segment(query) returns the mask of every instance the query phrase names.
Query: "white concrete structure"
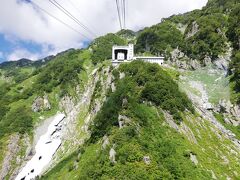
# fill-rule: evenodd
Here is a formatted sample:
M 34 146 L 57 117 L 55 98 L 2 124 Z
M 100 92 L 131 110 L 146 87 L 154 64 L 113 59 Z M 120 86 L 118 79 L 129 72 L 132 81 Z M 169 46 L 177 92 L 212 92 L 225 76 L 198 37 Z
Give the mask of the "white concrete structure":
M 127 45 L 129 46 L 113 46 L 112 51 L 112 58 L 113 62 L 115 60 L 121 61 L 128 60 L 132 60 L 134 56 L 134 45 L 132 44 Z
M 132 44 L 127 45 L 129 46 L 113 46 L 112 51 L 112 63 L 113 65 L 117 65 L 124 62 L 130 62 L 134 60 L 142 60 L 146 62 L 155 63 L 162 65 L 164 62 L 164 57 L 134 57 L 134 45 Z
M 16 178 L 16 180 L 29 180 L 34 179 L 41 174 L 50 162 L 52 159 L 54 155 L 60 146 L 62 141 L 61 138 L 62 124 L 65 117 L 65 115 L 63 114 L 57 114 L 53 119 L 53 120 L 49 126 L 47 132 L 43 135 L 41 136 L 36 145 L 35 148 L 36 153 L 32 158 L 20 172 Z
M 134 60 L 142 60 L 146 62 L 155 63 L 160 64 L 158 65 L 163 65 L 164 63 L 164 57 L 134 57 Z

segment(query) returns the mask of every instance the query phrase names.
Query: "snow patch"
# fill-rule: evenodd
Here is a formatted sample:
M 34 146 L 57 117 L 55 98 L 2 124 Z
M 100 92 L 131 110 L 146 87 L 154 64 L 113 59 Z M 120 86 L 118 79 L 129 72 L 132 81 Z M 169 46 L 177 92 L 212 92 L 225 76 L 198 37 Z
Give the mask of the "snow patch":
M 62 141 L 61 138 L 62 124 L 65 117 L 65 114 L 57 114 L 49 126 L 47 132 L 43 135 L 41 136 L 36 145 L 35 148 L 36 153 L 32 158 L 21 171 L 16 178 L 16 180 L 28 180 L 33 179 L 40 175 L 44 170 L 45 167 L 49 164 L 52 159 L 53 156 L 56 152 L 60 146 Z

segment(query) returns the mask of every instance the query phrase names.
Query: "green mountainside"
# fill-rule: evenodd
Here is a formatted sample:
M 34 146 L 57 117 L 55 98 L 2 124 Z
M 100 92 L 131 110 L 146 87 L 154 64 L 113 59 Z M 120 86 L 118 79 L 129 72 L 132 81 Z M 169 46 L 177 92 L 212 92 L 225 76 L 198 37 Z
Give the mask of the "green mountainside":
M 240 38 L 240 2 L 236 0 L 210 0 L 203 9 L 162 19 L 160 23 L 137 32 L 129 30 L 123 30 L 115 34 L 111 33 L 96 39 L 87 48 L 78 50 L 72 49 L 35 62 L 25 59 L 0 64 L 0 179 L 14 179 L 20 170 L 35 153 L 34 147 L 39 139 L 38 130 L 45 126 L 47 121 L 60 112 L 66 115 L 62 133 L 62 142 L 49 165 L 38 179 L 188 179 L 239 179 L 240 175 Z M 129 43 L 135 43 L 135 54 L 142 55 L 164 56 L 166 61 L 164 66 L 137 61 L 113 67 L 110 62 L 112 45 L 125 45 Z

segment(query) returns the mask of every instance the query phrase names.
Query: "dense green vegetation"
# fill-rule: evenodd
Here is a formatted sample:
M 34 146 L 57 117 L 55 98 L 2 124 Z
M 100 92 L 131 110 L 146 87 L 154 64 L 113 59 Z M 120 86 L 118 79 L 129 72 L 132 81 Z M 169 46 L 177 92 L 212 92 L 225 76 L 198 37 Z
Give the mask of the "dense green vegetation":
M 117 32 L 116 36 L 117 35 L 124 39 L 130 40 L 134 40 L 136 35 L 136 33 L 135 32 L 131 30 L 126 30 L 124 29 L 122 30 L 118 32 Z
M 65 94 L 67 93 L 69 88 L 71 87 L 75 87 L 80 81 L 80 79 L 78 75 L 83 69 L 83 61 L 78 57 L 81 50 L 79 51 L 71 51 L 64 55 L 57 58 L 49 63 L 48 66 L 44 67 L 38 71 L 40 71 L 40 72 L 36 82 L 34 86 L 35 90 L 45 92 L 52 92 L 53 88 L 60 86 L 60 88 L 62 92 L 61 94 Z
M 239 25 L 240 19 L 240 4 L 239 4 L 237 5 L 236 5 L 230 14 L 229 21 L 229 29 L 227 33 L 228 37 L 231 41 L 234 49 L 232 61 L 230 66 L 233 72 L 232 81 L 234 84 L 234 89 L 236 93 L 238 93 L 237 101 L 240 105 L 240 23 Z
M 79 84 L 81 83 L 81 76 L 79 75 L 84 69 L 83 64 L 84 60 L 81 56 L 82 50 L 72 50 L 64 53 L 58 56 L 54 59 L 46 64 L 41 64 L 45 66 L 40 66 L 41 63 L 37 62 L 33 63 L 25 60 L 14 64 L 10 63 L 5 63 L 2 67 L 4 71 L 3 76 L 8 77 L 12 77 L 13 80 L 0 86 L 0 130 L 0 139 L 5 135 L 9 135 L 16 132 L 23 134 L 26 133 L 31 133 L 33 128 L 34 124 L 33 118 L 35 117 L 31 110 L 31 106 L 35 97 L 37 96 L 41 96 L 45 93 L 51 93 L 57 90 L 59 96 L 63 96 L 68 93 Z M 25 73 L 28 74 L 20 81 L 16 80 Z
M 1 103 L 0 110 L 0 130 L 1 128 L 0 135 L 0 139 L 6 134 L 10 134 L 16 132 L 18 132 L 22 134 L 26 133 L 30 133 L 33 127 L 33 123 L 32 118 L 30 114 L 30 109 L 29 109 L 23 105 L 19 107 L 15 108 L 11 108 L 10 104 L 21 99 L 21 95 L 11 95 L 7 93 L 15 86 L 7 84 L 3 84 L 0 88 L 0 105 Z
M 90 46 L 90 47 L 92 50 L 92 56 L 91 58 L 94 64 L 96 64 L 105 60 L 111 59 L 112 55 L 112 46 L 115 45 L 124 45 L 126 44 L 125 40 L 118 36 L 114 34 L 107 34 L 106 36 L 100 37 L 95 40 L 94 41 Z
M 211 14 L 207 14 L 201 17 L 199 11 L 198 11 L 192 13 L 183 15 L 176 16 L 166 19 L 161 23 L 146 29 L 140 33 L 137 39 L 136 49 L 138 53 L 148 51 L 156 55 L 161 54 L 168 58 L 171 51 L 177 47 L 185 53 L 189 57 L 195 59 L 203 60 L 205 57 L 209 57 L 214 60 L 220 55 L 224 53 L 226 49 L 226 45 L 227 39 L 224 34 L 225 34 L 225 28 L 227 24 L 227 19 L 224 15 L 219 13 Z M 177 24 L 180 23 L 184 26 L 186 22 L 187 27 L 183 35 L 179 29 L 178 31 Z M 198 30 L 195 34 L 190 37 L 187 36 L 192 30 L 194 24 L 198 26 Z
M 186 95 L 178 91 L 178 85 L 171 79 L 169 75 L 158 66 L 154 64 L 150 64 L 139 61 L 135 61 L 129 64 L 125 64 L 120 67 L 120 71 L 124 72 L 126 74 L 126 78 L 118 82 L 118 89 L 108 100 L 103 106 L 102 110 L 97 116 L 95 120 L 94 126 L 92 126 L 92 137 L 94 137 L 94 141 L 103 136 L 110 130 L 113 125 L 118 125 L 118 119 L 119 111 L 124 108 L 126 108 L 122 106 L 123 99 L 127 99 L 129 102 L 133 102 L 133 108 L 134 106 L 134 102 L 151 102 L 172 114 L 177 123 L 178 122 L 182 121 L 181 114 L 180 112 L 184 112 L 186 110 L 193 112 L 194 110 L 191 103 L 186 96 Z
M 208 0 L 208 2 L 206 8 L 210 10 L 210 11 L 217 12 L 215 11 L 222 12 L 230 11 L 230 9 L 234 8 L 235 5 L 239 3 L 239 1 L 237 0 Z
M 188 151 L 184 144 L 184 138 L 167 126 L 163 126 L 164 117 L 160 107 L 171 113 L 172 108 L 179 112 L 183 112 L 188 109 L 192 110 L 191 104 L 187 99 L 184 94 L 180 93 L 177 86 L 167 73 L 154 64 L 150 64 L 138 61 L 122 65 L 119 70 L 127 75 L 122 79 L 116 78 L 117 87 L 116 91 L 111 94 L 94 120 L 91 129 L 91 136 L 88 142 L 76 152 L 61 162 L 51 171 L 42 178 L 45 179 L 53 179 L 57 177 L 66 178 L 73 177 L 77 179 L 166 179 L 206 179 L 210 178 L 209 174 L 201 169 L 193 165 L 189 158 L 191 151 Z M 110 162 L 109 155 L 110 145 L 104 150 L 98 145 L 104 135 L 108 135 L 117 153 L 116 159 L 117 163 Z M 151 97 L 148 97 L 148 85 L 155 84 L 156 78 L 164 86 L 157 91 L 153 91 Z M 118 118 L 120 114 L 128 117 L 130 121 L 124 128 L 119 129 Z M 146 165 L 143 160 L 144 156 L 149 156 L 151 163 Z M 164 96 L 166 100 L 162 103 L 156 100 L 161 96 Z M 178 105 L 172 102 L 173 98 L 182 103 Z M 155 106 L 150 105 L 147 101 L 155 103 Z
M 181 33 L 174 24 L 168 22 L 164 22 L 150 28 L 145 29 L 143 32 L 141 32 L 137 38 L 136 48 L 136 52 L 139 53 L 149 52 L 155 55 L 164 54 L 166 57 L 172 50 L 173 49 L 179 47 L 177 46 L 182 46 L 183 39 L 183 35 Z
M 26 133 L 30 133 L 33 127 L 33 119 L 30 114 L 30 110 L 24 106 L 11 110 L 6 116 L 6 117 L 1 120 L 0 123 L 0 129 L 1 129 L 0 133 L 0 137 L 1 137 L 6 134 L 10 134 L 16 132 L 23 134 Z
M 196 21 L 197 25 L 199 26 L 199 30 L 195 35 L 191 37 L 186 39 L 186 45 L 183 50 L 188 56 L 194 59 L 199 59 L 201 60 L 205 58 L 205 57 L 209 57 L 214 60 L 215 59 L 220 55 L 224 53 L 226 49 L 226 44 L 227 40 L 224 34 L 225 32 L 224 28 L 226 27 L 227 21 L 226 17 L 223 15 L 219 13 L 214 13 L 216 14 L 212 14 L 199 17 Z M 189 24 L 187 30 L 185 31 L 186 35 L 192 30 L 192 28 L 193 24 Z

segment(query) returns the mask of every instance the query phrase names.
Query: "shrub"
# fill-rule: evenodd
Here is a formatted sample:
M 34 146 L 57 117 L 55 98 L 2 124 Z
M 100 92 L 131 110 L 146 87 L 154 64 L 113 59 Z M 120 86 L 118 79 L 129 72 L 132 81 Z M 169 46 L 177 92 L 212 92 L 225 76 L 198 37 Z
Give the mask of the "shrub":
M 169 52 L 170 54 L 171 49 L 177 48 L 177 47 L 182 45 L 183 43 L 183 36 L 180 31 L 176 28 L 176 26 L 171 23 L 167 21 L 165 22 L 160 24 L 152 27 L 141 32 L 139 36 L 137 38 L 136 48 L 136 52 L 139 53 L 149 52 L 155 55 L 163 54 L 167 56 Z
M 0 123 L 1 135 L 8 134 L 10 134 L 14 132 L 17 132 L 22 134 L 31 132 L 33 127 L 33 120 L 30 114 L 30 113 L 25 106 L 21 106 L 16 109 L 9 111 L 6 116 Z

